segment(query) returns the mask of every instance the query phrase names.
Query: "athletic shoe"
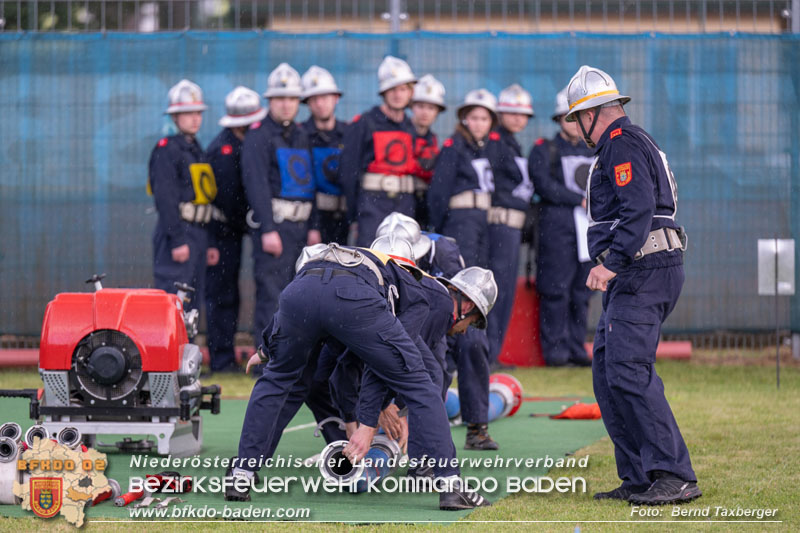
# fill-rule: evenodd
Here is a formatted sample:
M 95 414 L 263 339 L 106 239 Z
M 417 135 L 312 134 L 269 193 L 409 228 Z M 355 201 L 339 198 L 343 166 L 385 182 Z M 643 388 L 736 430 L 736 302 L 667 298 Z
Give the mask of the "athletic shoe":
M 245 474 L 241 472 L 234 474 L 232 466 L 225 471 L 225 478 L 234 478 L 234 480 L 242 478 L 247 479 L 248 483 L 247 487 L 242 491 L 236 489 L 236 483 L 229 484 L 226 488 L 224 497 L 225 501 L 233 501 L 248 502 L 251 500 L 250 495 L 250 483 L 251 479 Z M 259 481 L 258 473 L 254 473 L 253 479 L 257 485 Z
M 701 496 L 702 492 L 694 481 L 686 481 L 668 472 L 658 472 L 656 479 L 647 491 L 640 493 L 631 495 L 628 500 L 631 504 L 648 505 L 663 505 L 689 502 Z
M 648 489 L 643 488 L 639 490 L 635 490 L 629 486 L 622 485 L 610 491 L 595 493 L 593 497 L 596 500 L 602 500 L 607 499 L 627 501 L 631 495 L 644 492 Z
M 440 510 L 460 510 L 471 509 L 479 507 L 491 506 L 491 503 L 476 492 L 464 490 L 453 490 L 446 492 L 440 492 L 439 506 Z

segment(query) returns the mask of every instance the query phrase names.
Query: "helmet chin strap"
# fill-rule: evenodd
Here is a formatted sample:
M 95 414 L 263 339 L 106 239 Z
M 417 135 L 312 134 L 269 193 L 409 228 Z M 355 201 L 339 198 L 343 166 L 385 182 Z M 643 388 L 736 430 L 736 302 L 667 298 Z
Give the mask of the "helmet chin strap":
M 597 145 L 591 140 L 591 135 L 596 125 L 599 115 L 600 107 L 595 108 L 595 114 L 590 128 L 588 132 L 585 129 L 579 115 L 576 119 L 583 135 L 584 140 L 589 148 L 593 148 Z

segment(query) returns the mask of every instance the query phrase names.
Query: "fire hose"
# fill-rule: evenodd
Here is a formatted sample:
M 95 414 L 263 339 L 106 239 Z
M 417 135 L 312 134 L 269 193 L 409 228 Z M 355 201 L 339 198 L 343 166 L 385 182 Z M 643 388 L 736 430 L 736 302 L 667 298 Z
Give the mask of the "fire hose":
M 513 416 L 519 409 L 522 403 L 523 390 L 519 381 L 511 375 L 502 373 L 497 373 L 490 375 L 488 417 L 488 423 L 500 418 Z M 457 389 L 448 389 L 445 404 L 448 418 L 455 424 L 460 424 L 460 402 Z
M 333 482 L 339 486 L 349 486 L 353 492 L 365 492 L 370 482 L 387 477 L 395 471 L 403 452 L 397 442 L 384 435 L 379 434 L 374 437 L 371 447 L 364 458 L 353 465 L 344 454 L 344 449 L 349 443 L 345 440 L 336 441 L 327 445 L 321 453 L 319 465 L 320 472 L 324 479 Z

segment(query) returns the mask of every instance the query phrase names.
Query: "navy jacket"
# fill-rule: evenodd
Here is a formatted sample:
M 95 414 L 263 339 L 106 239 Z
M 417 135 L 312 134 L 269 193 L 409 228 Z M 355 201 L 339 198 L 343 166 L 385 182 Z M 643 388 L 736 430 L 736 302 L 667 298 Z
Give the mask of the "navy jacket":
M 225 218 L 225 222 L 213 221 L 210 225 L 210 237 L 213 241 L 220 238 L 231 237 L 238 238 L 247 231 L 246 215 L 249 208 L 247 202 L 241 176 L 241 153 L 242 141 L 234 135 L 231 129 L 225 128 L 217 136 L 207 148 L 206 155 L 214 173 L 217 186 L 217 195 L 213 204 L 221 211 Z
M 677 228 L 674 218 L 676 208 L 677 190 L 673 176 L 666 161 L 666 157 L 647 133 L 639 127 L 632 124 L 628 117 L 620 117 L 609 126 L 597 143 L 596 152 L 597 159 L 589 178 L 588 199 L 590 226 L 588 232 L 588 244 L 591 257 L 595 259 L 608 248 L 609 252 L 603 263 L 612 272 L 619 273 L 632 264 L 635 255 L 644 244 L 651 230 L 666 227 Z
M 454 239 L 436 233 L 424 232 L 432 241 L 432 246 L 428 253 L 423 257 L 417 260 L 418 267 L 432 276 L 450 278 L 465 267 L 464 261 L 457 244 Z
M 449 199 L 453 196 L 465 191 L 472 190 L 491 193 L 494 189 L 493 176 L 487 152 L 492 154 L 493 149 L 487 150 L 486 144 L 499 142 L 499 137 L 496 133 L 490 134 L 489 139 L 481 146 L 469 142 L 460 134 L 456 133 L 444 142 L 442 150 L 437 158 L 434 170 L 434 175 L 428 193 L 428 203 L 430 215 L 430 223 L 437 231 L 441 231 L 447 214 Z
M 318 129 L 312 117 L 302 124 L 309 136 L 309 141 L 311 149 L 311 156 L 314 181 L 316 190 L 326 194 L 339 196 L 343 193 L 340 184 L 339 172 L 340 168 L 340 158 L 344 145 L 344 138 L 347 124 L 336 119 L 334 130 L 324 131 Z
M 492 205 L 524 211 L 528 209 L 534 189 L 529 177 L 527 160 L 522 157 L 521 147 L 511 132 L 501 126 L 497 132 L 500 138 L 499 142 L 493 142 L 488 144 L 489 157 L 494 178 L 494 191 L 492 195 Z
M 153 195 L 158 217 L 157 223 L 168 236 L 170 248 L 176 248 L 188 243 L 186 231 L 191 224 L 180 217 L 179 204 L 185 202 L 196 202 L 197 196 L 192 179 L 192 172 L 198 175 L 203 174 L 202 165 L 207 165 L 206 155 L 196 139 L 189 140 L 182 134 L 160 139 L 151 154 L 149 162 L 148 184 Z
M 273 198 L 281 198 L 298 201 L 313 201 L 314 193 L 308 135 L 305 130 L 292 121 L 285 125 L 276 123 L 269 114 L 264 120 L 253 124 L 247 132 L 242 149 L 242 179 L 248 202 L 254 211 L 255 221 L 261 224 L 259 230 L 262 234 L 277 230 L 274 222 L 271 202 Z
M 340 164 L 340 174 L 341 184 L 347 198 L 348 218 L 352 223 L 357 217 L 357 207 L 361 176 L 366 172 L 396 175 L 408 175 L 413 173 L 415 166 L 413 151 L 413 142 L 414 128 L 409 118 L 405 115 L 402 122 L 391 121 L 382 111 L 378 105 L 363 114 L 356 116 L 345 131 L 344 142 Z

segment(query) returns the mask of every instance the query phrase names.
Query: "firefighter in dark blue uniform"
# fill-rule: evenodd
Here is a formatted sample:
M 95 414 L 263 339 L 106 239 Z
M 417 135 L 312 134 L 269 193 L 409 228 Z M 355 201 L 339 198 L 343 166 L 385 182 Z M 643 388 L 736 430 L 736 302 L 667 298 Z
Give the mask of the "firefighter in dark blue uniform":
M 519 268 L 519 253 L 523 228 L 533 192 L 533 187 L 528 175 L 527 160 L 522 157 L 521 148 L 514 135 L 523 131 L 533 114 L 531 95 L 516 83 L 500 92 L 498 102 L 499 128 L 500 142 L 490 144 L 490 156 L 494 179 L 494 191 L 492 195 L 492 206 L 489 211 L 489 268 L 493 271 L 499 290 L 497 303 L 488 330 L 490 362 L 498 361 L 513 307 Z
M 404 112 L 411 99 L 416 78 L 406 62 L 388 55 L 378 68 L 379 90 L 384 103 L 356 117 L 347 128 L 340 163 L 340 177 L 346 197 L 349 222 L 358 224 L 356 241 L 359 246 L 368 246 L 374 238 L 377 227 L 386 215 L 396 211 L 414 217 L 416 200 L 414 180 L 412 174 L 416 165 L 413 153 L 413 126 Z
M 195 137 L 202 123 L 202 112 L 208 108 L 203 102 L 201 89 L 191 81 L 184 79 L 170 89 L 168 96 L 169 104 L 166 113 L 172 116 L 178 130 L 178 134 L 160 139 L 149 157 L 148 191 L 153 195 L 158 218 L 153 237 L 154 284 L 156 288 L 176 294 L 175 282 L 187 284 L 195 288 L 196 293 L 185 309 L 198 309 L 198 301 L 203 293 L 207 256 L 207 226 L 216 212 L 211 203 L 216 195 L 216 185 L 213 172 L 206 159 L 206 155 Z
M 460 486 L 459 469 L 450 462 L 456 455 L 440 391 L 436 389 L 424 368 L 419 352 L 400 321 L 392 312 L 396 296 L 407 290 L 419 291 L 416 280 L 387 256 L 364 249 L 347 249 L 334 244 L 317 256 L 310 258 L 283 292 L 272 330 L 265 339 L 270 358 L 250 397 L 240 440 L 237 462 L 226 474 L 246 486 L 226 489 L 226 500 L 249 500 L 249 485 L 259 467 L 258 460 L 264 457 L 274 432 L 284 430 L 276 425 L 276 416 L 288 395 L 297 388 L 307 386 L 310 376 L 307 370 L 310 362 L 316 360 L 327 337 L 334 337 L 361 359 L 375 374 L 404 399 L 409 408 L 410 429 L 419 433 L 424 454 L 436 460 L 435 474 L 443 481 L 450 484 L 440 495 L 440 508 L 449 510 L 471 508 L 489 504 L 481 496 Z M 359 425 L 343 454 L 354 463 L 364 458 L 376 432 L 378 412 L 359 413 Z M 255 364 L 260 360 L 257 353 L 248 364 Z M 427 313 L 425 304 L 418 308 Z
M 486 267 L 488 263 L 488 211 L 491 205 L 491 194 L 494 189 L 493 177 L 486 149 L 488 143 L 499 141 L 499 135 L 491 130 L 497 124 L 496 107 L 496 97 L 484 89 L 469 92 L 457 112 L 459 123 L 453 136 L 445 141 L 442 150 L 437 159 L 428 196 L 431 225 L 437 233 L 453 237 L 458 244 L 467 266 L 477 266 Z
M 333 77 L 326 69 L 313 65 L 303 74 L 302 81 L 303 92 L 302 96 L 303 102 L 308 106 L 311 117 L 302 125 L 309 134 L 314 178 L 316 189 L 315 201 L 321 240 L 325 243 L 335 242 L 346 245 L 349 230 L 345 197 L 339 183 L 339 163 L 347 124 L 336 119 L 335 112 L 336 106 L 342 94 L 338 88 Z
M 584 366 L 592 365 L 584 346 L 587 329 L 587 314 L 591 292 L 584 283 L 593 264 L 589 259 L 585 239 L 586 216 L 585 187 L 593 157 L 592 151 L 583 141 L 574 122 L 567 122 L 564 117 L 568 111 L 566 88 L 557 94 L 553 120 L 560 124 L 561 131 L 551 140 L 539 139 L 532 148 L 529 159 L 529 171 L 537 194 L 541 199 L 538 205 L 538 240 L 536 286 L 539 299 L 539 329 L 544 359 L 549 366 L 567 365 Z
M 583 65 L 567 86 L 569 109 L 566 119 L 576 121 L 587 145 L 595 148 L 596 160 L 590 172 L 587 190 L 589 227 L 588 244 L 590 255 L 599 264 L 590 271 L 586 284 L 591 290 L 603 291 L 603 309 L 595 335 L 592 367 L 594 390 L 606 428 L 614 444 L 618 474 L 624 483 L 612 491 L 595 494 L 596 499 L 623 499 L 635 504 L 658 505 L 685 502 L 700 496 L 688 450 L 664 394 L 664 386 L 655 369 L 656 350 L 662 324 L 676 304 L 684 281 L 683 259 L 686 237 L 676 223 L 677 187 L 665 155 L 646 132 L 630 122 L 622 107 L 631 98 L 620 95 L 612 77 L 598 69 Z
M 411 105 L 411 121 L 415 129 L 414 142 L 414 150 L 415 168 L 412 173 L 415 181 L 416 207 L 415 218 L 423 229 L 428 227 L 428 219 L 427 192 L 433 173 L 436 157 L 439 152 L 438 138 L 431 128 L 439 114 L 447 109 L 444 102 L 445 92 L 444 85 L 429 74 L 421 77 L 415 85 Z
M 491 206 L 491 195 L 494 190 L 493 174 L 488 156 L 496 150 L 486 145 L 500 142 L 499 134 L 490 130 L 497 125 L 496 98 L 484 88 L 469 92 L 457 112 L 459 123 L 453 136 L 446 140 L 436 162 L 433 179 L 428 194 L 431 226 L 439 233 L 455 239 L 467 266 L 488 267 L 489 234 L 488 211 Z M 496 450 L 499 445 L 488 435 L 489 355 L 489 341 L 485 331 L 472 328 L 463 335 L 451 339 L 448 360 L 451 373 L 457 369 L 462 418 L 468 427 L 465 449 L 476 450 Z
M 214 204 L 222 214 L 219 220 L 213 220 L 209 226 L 209 257 L 206 280 L 207 340 L 210 357 L 210 368 L 212 372 L 241 371 L 235 360 L 234 339 L 237 328 L 240 301 L 239 284 L 243 238 L 247 233 L 246 217 L 248 208 L 242 183 L 240 162 L 242 142 L 250 124 L 263 120 L 268 111 L 262 107 L 259 94 L 249 88 L 238 86 L 226 96 L 226 114 L 218 123 L 224 128 L 207 148 L 207 157 L 215 176 L 218 189 Z
M 314 188 L 307 132 L 293 121 L 298 111 L 301 93 L 300 76 L 291 66 L 283 62 L 269 75 L 267 91 L 264 96 L 269 100 L 269 114 L 264 120 L 253 124 L 247 132 L 242 149 L 242 177 L 248 203 L 252 210 L 248 215 L 248 224 L 252 227 L 256 305 L 254 323 L 254 338 L 259 338 L 277 308 L 280 292 L 293 279 L 295 262 L 306 243 L 313 244 L 320 242 L 319 231 L 311 225 L 315 217 L 313 212 Z

